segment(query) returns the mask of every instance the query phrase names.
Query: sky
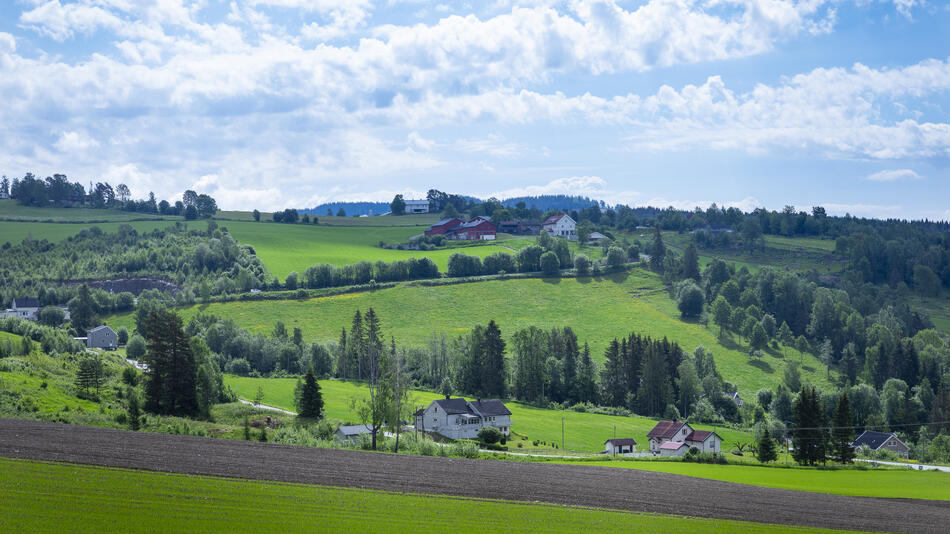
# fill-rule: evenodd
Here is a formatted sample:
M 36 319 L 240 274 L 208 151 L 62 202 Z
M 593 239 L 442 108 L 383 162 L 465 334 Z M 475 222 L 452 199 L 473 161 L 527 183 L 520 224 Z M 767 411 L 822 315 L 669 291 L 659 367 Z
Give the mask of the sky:
M 605 202 L 689 209 L 716 203 L 745 209 L 824 206 L 830 213 L 877 217 L 950 219 L 950 2 L 931 0 L 553 0 L 446 2 L 411 0 L 0 0 L 0 173 L 10 176 L 66 174 L 72 181 L 126 183 L 136 197 L 177 198 L 187 188 L 213 195 L 223 209 L 264 210 L 311 207 L 326 201 L 389 200 L 397 193 L 416 199 L 431 188 L 485 198 L 560 193 L 592 196 Z

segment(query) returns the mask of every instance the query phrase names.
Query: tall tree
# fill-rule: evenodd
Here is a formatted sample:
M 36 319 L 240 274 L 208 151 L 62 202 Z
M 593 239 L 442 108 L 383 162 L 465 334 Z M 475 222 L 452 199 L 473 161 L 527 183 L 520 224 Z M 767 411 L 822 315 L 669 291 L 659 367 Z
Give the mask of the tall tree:
M 697 249 L 693 243 L 689 243 L 684 251 L 683 260 L 683 277 L 692 279 L 698 282 L 701 280 Z
M 588 344 L 585 342 L 584 349 L 581 355 L 577 375 L 576 402 L 598 403 L 598 392 L 596 380 L 596 372 L 594 364 L 591 357 Z
M 842 392 L 839 397 L 834 416 L 834 420 L 832 434 L 832 453 L 836 461 L 843 464 L 851 463 L 855 455 L 854 449 L 852 445 L 854 438 L 849 400 L 847 392 Z
M 666 253 L 666 248 L 663 242 L 660 226 L 657 222 L 654 226 L 654 239 L 649 250 L 650 250 L 650 265 L 653 270 L 657 272 L 662 272 Z
M 406 205 L 402 194 L 396 194 L 390 205 L 392 215 L 396 216 L 405 214 Z
M 105 370 L 100 354 L 96 354 L 84 357 L 79 361 L 76 376 L 76 386 L 83 391 L 85 397 L 98 400 L 100 396 L 100 390 L 105 378 Z
M 361 365 L 362 372 L 366 379 L 370 397 L 357 401 L 355 408 L 361 419 L 370 429 L 372 449 L 377 450 L 378 434 L 382 429 L 390 406 L 391 392 L 388 382 L 382 379 L 390 372 L 391 361 L 384 349 L 380 321 L 373 308 L 369 308 L 364 317 L 365 327 L 364 353 Z
M 763 425 L 763 430 L 758 442 L 756 453 L 756 457 L 760 462 L 765 463 L 775 461 L 778 457 L 775 442 L 770 433 L 767 425 Z
M 731 322 L 732 307 L 726 299 L 721 294 L 713 301 L 711 309 L 714 323 L 719 326 L 719 336 L 722 337 L 725 329 L 729 327 Z
M 825 463 L 828 435 L 820 399 L 818 391 L 814 387 L 804 386 L 801 391 L 793 406 L 794 425 L 792 434 L 794 451 L 793 455 L 796 461 L 803 465 L 814 465 L 820 462 Z
M 641 375 L 642 383 L 639 389 L 638 398 L 641 413 L 656 416 L 662 415 L 672 396 L 672 388 L 670 382 L 670 376 L 663 352 L 654 346 L 649 348 L 643 361 Z
M 79 289 L 77 296 L 70 306 L 71 322 L 73 327 L 77 334 L 84 335 L 87 330 L 95 326 L 98 321 L 94 301 L 91 294 L 90 288 L 86 284 L 82 284 Z
M 505 342 L 502 338 L 501 332 L 494 320 L 491 320 L 485 330 L 481 370 L 481 385 L 480 389 L 483 395 L 491 397 L 505 398 Z
M 298 417 L 308 419 L 318 419 L 322 416 L 324 404 L 320 387 L 315 374 L 312 364 L 305 374 L 297 407 Z
M 185 416 L 198 414 L 198 404 L 196 379 L 197 369 L 195 359 L 187 334 L 184 332 L 181 319 L 173 312 L 165 310 L 159 310 L 151 312 L 146 320 L 145 331 L 148 342 L 148 352 L 144 360 L 147 365 L 145 389 L 146 398 L 145 409 L 154 413 Z

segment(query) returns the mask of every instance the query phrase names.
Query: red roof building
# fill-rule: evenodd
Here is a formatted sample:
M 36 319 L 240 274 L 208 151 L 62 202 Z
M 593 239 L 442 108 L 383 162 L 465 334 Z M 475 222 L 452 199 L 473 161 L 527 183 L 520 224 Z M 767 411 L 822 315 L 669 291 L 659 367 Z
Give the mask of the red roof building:
M 454 228 L 458 227 L 465 222 L 458 218 L 446 218 L 434 224 L 423 233 L 427 236 L 438 235 L 444 235 Z

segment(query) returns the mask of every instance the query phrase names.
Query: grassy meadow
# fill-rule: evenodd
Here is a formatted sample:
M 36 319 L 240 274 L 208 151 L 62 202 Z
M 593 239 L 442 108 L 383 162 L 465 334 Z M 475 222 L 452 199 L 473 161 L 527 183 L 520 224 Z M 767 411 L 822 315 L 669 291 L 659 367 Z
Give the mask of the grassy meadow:
M 718 328 L 683 321 L 659 279 L 648 271 L 635 269 L 630 272 L 595 278 L 531 279 L 496 280 L 431 287 L 408 283 L 389 289 L 301 300 L 267 301 L 241 301 L 206 304 L 177 309 L 186 322 L 197 313 L 202 312 L 233 320 L 240 326 L 254 332 L 269 334 L 278 320 L 284 322 L 288 329 L 300 326 L 306 340 L 330 341 L 338 339 L 341 327 L 349 328 L 354 312 L 373 307 L 380 316 L 385 334 L 396 338 L 397 343 L 422 346 L 433 332 L 443 332 L 452 337 L 466 333 L 477 324 L 486 324 L 494 318 L 508 340 L 516 331 L 533 325 L 543 329 L 572 326 L 581 343 L 589 342 L 593 359 L 600 362 L 611 339 L 627 335 L 632 331 L 657 338 L 668 337 L 690 352 L 701 345 L 712 351 L 725 379 L 739 386 L 740 393 L 747 397 L 762 387 L 772 387 L 782 382 L 784 369 L 789 361 L 799 361 L 799 354 L 793 350 L 766 353 L 762 360 L 755 360 L 739 350 L 738 338 L 718 339 Z M 813 355 L 804 356 L 803 377 L 818 385 L 827 385 L 825 373 Z M 134 326 L 132 314 L 121 314 L 106 319 L 113 328 Z
M 608 528 L 644 532 L 680 532 L 684 529 L 719 532 L 818 532 L 812 529 L 723 520 L 678 517 L 552 505 L 389 492 L 131 470 L 66 464 L 33 462 L 0 458 L 0 497 L 5 505 L 0 518 L 0 531 L 23 533 L 61 531 L 94 532 L 122 531 L 127 532 L 227 532 L 231 531 L 276 532 L 350 531 L 431 532 L 478 530 L 529 532 L 593 531 Z
M 809 468 L 794 466 L 786 468 L 781 466 L 700 464 L 679 462 L 630 460 L 625 459 L 599 462 L 584 462 L 584 465 L 598 465 L 655 471 L 760 486 L 803 491 L 810 491 L 843 495 L 869 497 L 950 500 L 950 473 L 935 471 L 919 471 L 901 468 L 845 468 L 835 469 Z
M 526 444 L 520 448 L 509 443 L 509 449 L 514 452 L 531 450 L 535 439 L 550 445 L 557 442 L 560 450 L 594 453 L 603 450 L 605 440 L 615 437 L 634 437 L 643 451 L 647 446 L 646 434 L 655 426 L 656 420 L 643 417 L 626 417 L 535 408 L 518 402 L 505 402 L 506 406 L 512 411 L 512 430 L 525 438 Z M 294 411 L 293 395 L 297 379 L 289 378 L 255 378 L 226 375 L 224 383 L 234 389 L 239 396 L 247 400 L 254 400 L 259 387 L 262 391 L 264 404 Z M 358 418 L 351 406 L 351 399 L 368 397 L 368 391 L 365 385 L 359 383 L 333 380 L 321 380 L 320 385 L 325 404 L 325 416 L 345 423 L 360 424 Z M 750 433 L 719 427 L 714 427 L 725 441 L 725 446 L 730 447 L 737 441 L 745 443 L 753 441 Z M 411 401 L 414 408 L 425 406 L 442 396 L 436 393 L 423 391 L 411 391 Z M 560 445 L 562 418 L 564 419 L 565 445 Z M 697 425 L 700 429 L 715 429 L 711 425 Z
M 410 237 L 424 232 L 428 226 L 362 226 L 292 225 L 239 222 L 222 223 L 239 242 L 253 246 L 256 253 L 273 274 L 282 279 L 293 270 L 302 275 L 307 268 L 315 264 L 324 263 L 340 266 L 365 261 L 392 261 L 428 257 L 436 263 L 443 273 L 447 270 L 448 257 L 455 252 L 461 252 L 482 257 L 498 252 L 511 253 L 509 249 L 497 245 L 483 244 L 463 247 L 459 250 L 449 248 L 430 251 L 407 251 L 379 248 L 378 243 L 382 241 L 388 244 L 408 243 Z M 386 220 L 399 219 L 399 217 L 379 217 Z

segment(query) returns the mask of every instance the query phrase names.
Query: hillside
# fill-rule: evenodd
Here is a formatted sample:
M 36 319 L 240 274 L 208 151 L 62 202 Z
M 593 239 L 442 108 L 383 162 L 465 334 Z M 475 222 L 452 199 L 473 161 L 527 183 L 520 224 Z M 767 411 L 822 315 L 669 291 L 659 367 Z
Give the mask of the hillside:
M 657 276 L 645 270 L 636 269 L 631 272 L 596 278 L 530 279 L 500 280 L 429 287 L 413 283 L 402 284 L 395 288 L 303 300 L 226 302 L 180 308 L 179 313 L 186 321 L 200 312 L 234 320 L 238 325 L 253 332 L 270 333 L 278 320 L 290 327 L 300 327 L 306 340 L 331 341 L 338 339 L 341 328 L 349 328 L 354 311 L 373 307 L 382 319 L 384 334 L 394 336 L 399 343 L 422 346 L 432 333 L 445 332 L 450 338 L 467 332 L 476 325 L 496 321 L 507 339 L 517 330 L 533 326 L 545 329 L 568 326 L 575 330 L 581 343 L 589 342 L 594 359 L 601 362 L 609 340 L 634 332 L 656 338 L 668 337 L 690 351 L 701 345 L 711 350 L 725 379 L 737 385 L 743 396 L 751 395 L 760 388 L 773 387 L 782 382 L 784 369 L 789 361 L 799 361 L 799 354 L 791 349 L 783 359 L 781 352 L 768 353 L 762 360 L 753 360 L 731 339 L 717 340 L 716 329 L 682 321 Z M 815 384 L 828 384 L 822 366 L 807 353 L 802 375 Z M 132 315 L 111 316 L 106 320 L 113 326 L 133 327 Z

